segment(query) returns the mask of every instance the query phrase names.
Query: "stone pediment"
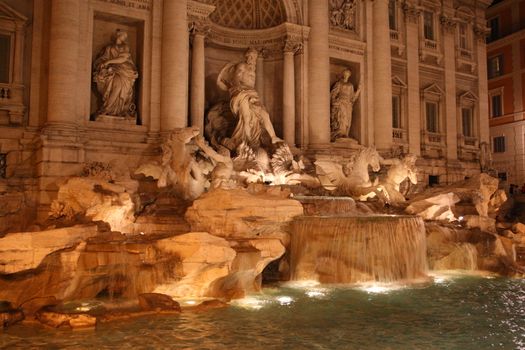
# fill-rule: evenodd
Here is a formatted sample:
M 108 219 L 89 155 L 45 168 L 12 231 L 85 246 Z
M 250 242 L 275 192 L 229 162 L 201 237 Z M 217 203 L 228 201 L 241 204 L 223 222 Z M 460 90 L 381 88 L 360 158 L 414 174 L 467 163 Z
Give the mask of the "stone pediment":
M 464 20 L 469 20 L 474 18 L 475 16 L 474 12 L 469 8 L 465 6 L 460 6 L 456 8 L 455 15 L 458 18 L 460 18 Z
M 461 105 L 462 104 L 475 104 L 478 99 L 478 98 L 474 93 L 470 91 L 467 91 L 461 94 L 460 94 L 458 99 Z
M 29 19 L 5 3 L 0 1 L 0 21 L 15 24 L 18 26 L 24 25 L 27 21 Z
M 395 75 L 393 76 L 392 77 L 392 85 L 396 87 L 403 88 L 401 89 L 405 89 L 407 88 L 407 84 L 400 78 L 396 75 Z
M 428 95 L 440 96 L 444 95 L 444 91 L 438 84 L 434 83 L 431 84 L 423 90 L 423 94 Z

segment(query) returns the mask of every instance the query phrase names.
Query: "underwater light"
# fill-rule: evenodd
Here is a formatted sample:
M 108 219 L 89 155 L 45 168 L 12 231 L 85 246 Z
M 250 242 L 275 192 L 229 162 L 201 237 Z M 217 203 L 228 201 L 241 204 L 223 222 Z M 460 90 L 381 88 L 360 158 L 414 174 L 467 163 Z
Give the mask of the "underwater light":
M 289 305 L 293 302 L 293 298 L 292 298 L 288 296 L 281 296 L 277 298 L 277 301 L 282 305 Z
M 259 299 L 252 297 L 247 297 L 242 299 L 236 300 L 232 302 L 233 304 L 247 309 L 251 309 L 258 310 L 262 308 L 266 302 L 267 301 Z
M 375 293 L 373 294 L 380 293 L 386 293 L 390 291 L 389 288 L 387 288 L 383 286 L 376 285 L 373 285 L 365 287 L 362 289 L 368 293 Z
M 317 289 L 313 289 L 315 290 L 308 290 L 306 293 L 307 296 L 311 298 L 318 298 L 326 296 L 326 294 L 324 291 Z

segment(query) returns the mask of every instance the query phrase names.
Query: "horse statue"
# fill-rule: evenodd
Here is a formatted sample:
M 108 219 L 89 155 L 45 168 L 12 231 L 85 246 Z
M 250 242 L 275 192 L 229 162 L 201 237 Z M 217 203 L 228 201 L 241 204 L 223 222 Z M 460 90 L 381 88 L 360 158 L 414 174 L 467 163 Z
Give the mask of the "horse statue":
M 382 158 L 374 147 L 369 147 L 360 149 L 345 166 L 330 161 L 318 160 L 315 163 L 318 176 L 323 187 L 329 190 L 337 190 L 338 193 L 364 201 L 369 198 L 375 197 L 382 188 L 378 183 L 377 179 L 372 183 L 369 174 L 369 166 L 375 173 L 380 170 Z
M 386 175 L 380 179 L 380 183 L 384 188 L 385 201 L 390 204 L 394 204 L 395 205 L 404 203 L 406 201 L 404 196 L 400 191 L 400 186 L 407 178 L 413 185 L 417 184 L 417 173 L 418 171 L 415 165 L 417 158 L 414 154 L 408 154 L 402 158 L 387 159 L 382 161 L 382 165 L 390 165 L 390 166 Z

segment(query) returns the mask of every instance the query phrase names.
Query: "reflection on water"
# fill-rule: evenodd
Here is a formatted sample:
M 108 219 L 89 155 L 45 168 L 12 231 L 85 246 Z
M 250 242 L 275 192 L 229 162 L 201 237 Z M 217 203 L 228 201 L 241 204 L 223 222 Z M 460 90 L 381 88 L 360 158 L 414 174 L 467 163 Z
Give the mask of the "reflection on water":
M 525 281 L 494 278 L 441 275 L 434 277 L 435 282 L 424 286 L 387 288 L 382 285 L 359 286 L 355 288 L 321 285 L 313 283 L 285 285 L 279 288 L 268 288 L 261 294 L 234 302 L 231 307 L 196 313 L 184 313 L 179 316 L 163 316 L 99 325 L 96 331 L 60 331 L 22 326 L 14 326 L 0 336 L 0 347 L 14 348 L 79 349 L 83 348 L 186 349 L 360 349 L 377 348 L 400 349 L 480 349 L 491 348 L 514 349 L 525 348 Z

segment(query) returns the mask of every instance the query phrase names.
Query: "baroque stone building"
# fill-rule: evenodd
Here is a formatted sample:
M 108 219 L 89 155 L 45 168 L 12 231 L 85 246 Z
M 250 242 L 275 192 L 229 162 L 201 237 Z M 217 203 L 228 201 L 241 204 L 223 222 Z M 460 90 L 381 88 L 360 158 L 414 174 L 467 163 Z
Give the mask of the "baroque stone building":
M 159 157 L 161 137 L 173 129 L 193 125 L 204 128 L 207 110 L 228 96 L 216 86 L 217 76 L 227 62 L 240 61 L 248 47 L 258 50 L 256 88 L 269 114 L 277 135 L 314 158 L 346 159 L 358 145 L 374 146 L 385 155 L 412 153 L 418 155 L 422 183 L 450 183 L 479 172 L 479 144 L 489 141 L 485 25 L 485 11 L 491 0 L 106 0 L 0 0 L 0 141 L 1 190 L 15 186 L 22 187 L 38 205 L 44 217 L 62 179 L 80 172 L 85 163 L 97 161 L 112 163 L 115 169 L 132 169 L 141 163 Z M 102 113 L 103 92 L 100 57 L 112 50 L 125 54 L 130 68 L 126 74 L 133 76 L 123 117 Z M 349 82 L 361 90 L 353 105 L 353 119 L 348 138 L 330 142 L 330 89 L 346 67 L 352 71 Z M 124 30 L 126 35 L 114 34 Z
M 506 185 L 515 184 L 521 186 L 525 181 L 525 115 L 524 111 L 525 101 L 525 1 L 500 0 L 493 3 L 487 11 L 487 21 L 491 30 L 487 47 L 490 118 L 490 132 L 492 140 L 492 148 L 495 168 L 498 172 L 500 179 L 506 181 Z

